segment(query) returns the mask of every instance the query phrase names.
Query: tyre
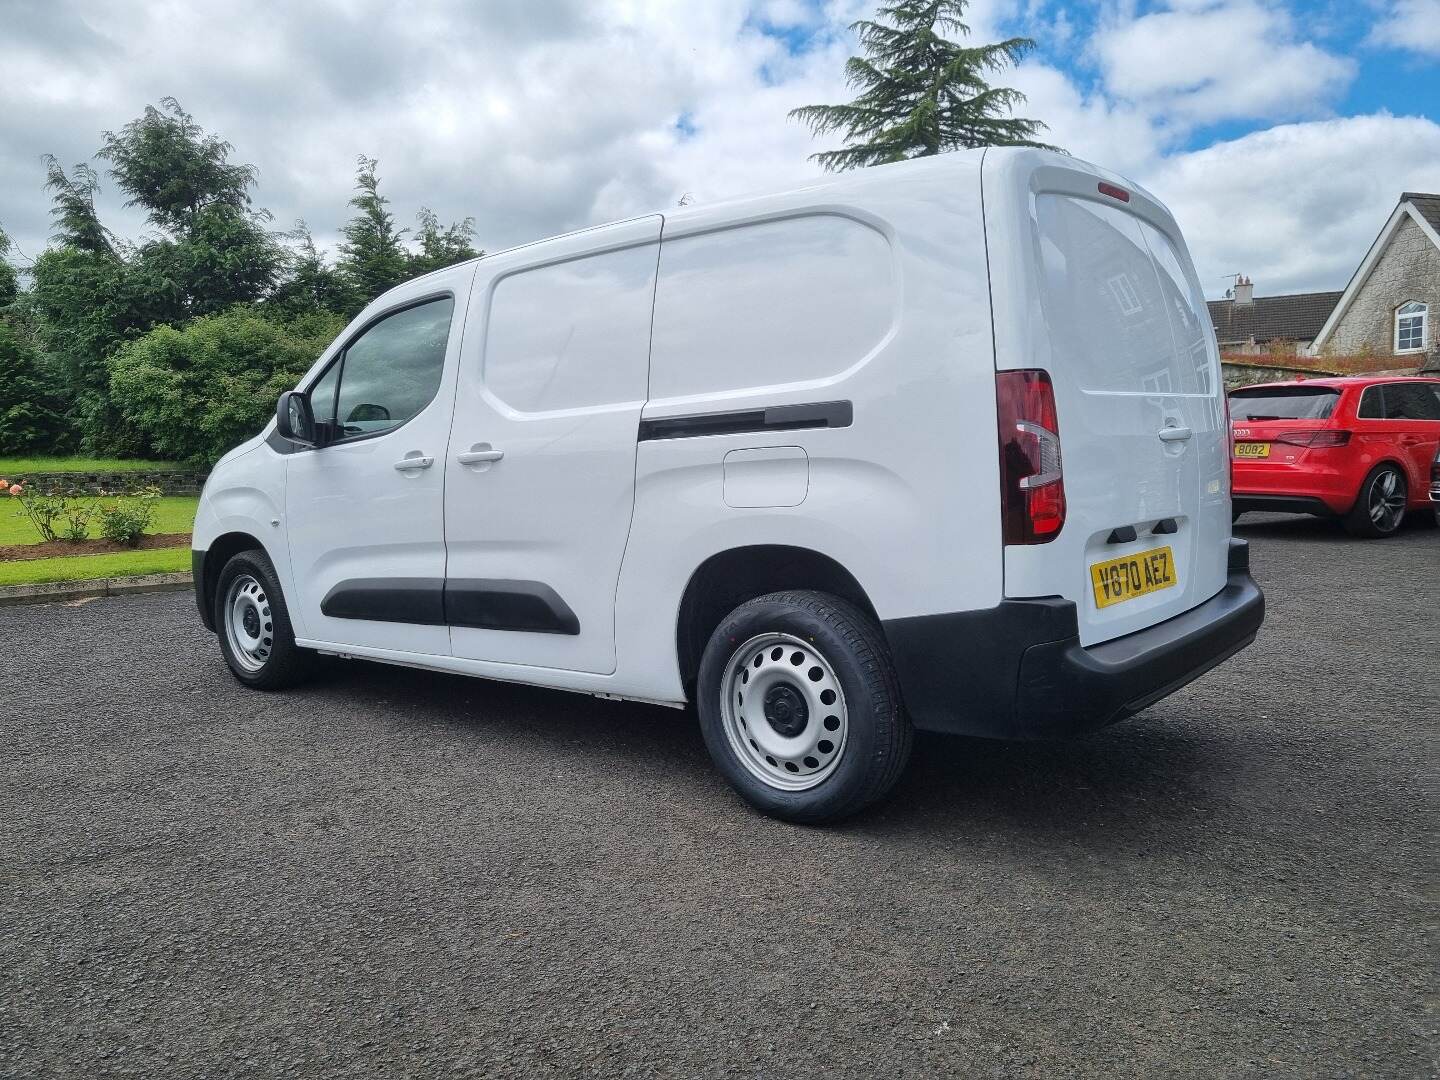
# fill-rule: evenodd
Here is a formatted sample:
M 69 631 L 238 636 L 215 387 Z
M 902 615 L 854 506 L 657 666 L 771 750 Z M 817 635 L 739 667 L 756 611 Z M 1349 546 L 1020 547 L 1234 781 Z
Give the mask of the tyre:
M 737 607 L 716 628 L 703 653 L 697 683 L 698 713 L 706 745 L 720 772 L 745 800 L 765 814 L 799 823 L 820 824 L 855 814 L 884 797 L 899 779 L 911 750 L 912 728 L 904 713 L 887 646 L 879 627 L 854 605 L 826 593 L 790 590 L 763 596 Z
M 1232 514 L 1231 519 L 1233 524 L 1237 522 L 1244 512 L 1245 511 L 1232 507 Z
M 1407 499 L 1407 487 L 1405 477 L 1399 468 L 1392 464 L 1382 464 L 1372 471 L 1362 484 L 1354 506 L 1344 519 L 1345 528 L 1354 536 L 1368 538 L 1381 538 L 1393 535 L 1398 531 L 1404 519 Z
M 234 555 L 221 570 L 212 602 L 214 606 L 214 621 L 224 657 L 234 676 L 248 686 L 262 690 L 277 690 L 296 684 L 308 673 L 310 655 L 296 646 L 285 600 L 272 564 L 263 551 L 249 550 Z

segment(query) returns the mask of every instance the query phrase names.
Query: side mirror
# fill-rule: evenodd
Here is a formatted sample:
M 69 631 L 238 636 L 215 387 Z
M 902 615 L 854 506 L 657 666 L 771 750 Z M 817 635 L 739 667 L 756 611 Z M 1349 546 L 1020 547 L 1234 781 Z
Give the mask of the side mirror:
M 289 391 L 282 394 L 278 400 L 276 416 L 278 433 L 284 438 L 312 446 L 317 445 L 316 427 L 308 394 L 301 391 Z

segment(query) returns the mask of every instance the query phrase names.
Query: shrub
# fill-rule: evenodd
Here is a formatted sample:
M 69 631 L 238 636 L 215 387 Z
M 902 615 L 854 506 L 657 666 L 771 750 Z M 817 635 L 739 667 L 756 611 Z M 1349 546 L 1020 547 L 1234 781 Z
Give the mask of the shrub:
M 131 547 L 137 546 L 153 520 L 160 491 L 158 487 L 148 487 L 112 502 L 101 501 L 98 505 L 101 521 L 101 532 L 105 539 Z
M 60 527 L 57 531 L 60 539 L 70 543 L 81 543 L 89 539 L 89 524 L 96 511 L 95 504 L 88 502 L 68 502 L 60 515 Z
M 7 487 L 10 498 L 18 501 L 21 507 L 18 515 L 27 519 L 43 542 L 55 542 L 59 537 L 57 527 L 70 504 L 70 496 L 66 494 L 45 495 L 28 489 L 23 483 L 17 482 Z
M 238 443 L 258 433 L 273 412 L 278 394 L 292 387 L 343 327 L 345 319 L 339 315 L 319 314 L 288 318 L 255 307 L 238 307 L 222 314 L 196 319 L 181 329 L 163 325 L 120 348 L 109 361 L 112 402 L 128 423 L 134 426 L 161 457 L 208 465 Z

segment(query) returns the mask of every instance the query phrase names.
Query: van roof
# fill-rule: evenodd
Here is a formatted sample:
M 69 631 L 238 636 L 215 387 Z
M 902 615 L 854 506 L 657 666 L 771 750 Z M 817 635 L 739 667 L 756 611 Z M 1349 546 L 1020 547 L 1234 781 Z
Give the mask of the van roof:
M 1132 190 L 1153 200 L 1153 196 L 1135 183 L 1081 159 L 1058 152 L 1019 147 L 992 147 L 959 150 L 835 174 L 827 174 L 802 183 L 743 194 L 716 201 L 669 208 L 597 224 L 488 252 L 479 258 L 485 259 L 655 216 L 663 217 L 668 226 L 692 227 L 709 219 L 721 220 L 736 216 L 737 212 L 778 197 L 807 193 L 818 195 L 829 192 L 841 195 L 851 191 L 898 179 L 897 174 L 916 175 L 954 169 L 972 169 L 989 154 L 1034 156 L 1036 165 L 1045 164 L 1067 168 L 1123 183 Z

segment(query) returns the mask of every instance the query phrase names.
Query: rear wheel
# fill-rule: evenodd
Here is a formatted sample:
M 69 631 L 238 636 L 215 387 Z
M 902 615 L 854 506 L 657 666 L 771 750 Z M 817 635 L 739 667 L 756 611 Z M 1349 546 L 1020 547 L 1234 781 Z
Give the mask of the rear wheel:
M 1407 499 L 1407 485 L 1403 473 L 1394 464 L 1382 464 L 1370 473 L 1362 484 L 1354 506 L 1344 520 L 1345 527 L 1353 535 L 1366 538 L 1381 538 L 1393 535 L 1398 531 L 1404 519 Z
M 285 601 L 272 564 L 263 551 L 251 550 L 237 553 L 221 569 L 214 597 L 214 621 L 224 657 L 233 674 L 245 685 L 264 690 L 282 689 L 301 681 L 308 672 L 310 654 L 296 645 Z
M 697 686 L 700 721 L 708 749 L 723 775 L 750 804 L 768 815 L 815 825 L 854 814 L 882 798 L 897 782 L 909 757 L 912 736 L 882 632 L 862 611 L 835 596 L 810 590 L 769 594 L 739 606 L 716 628 L 702 657 Z

